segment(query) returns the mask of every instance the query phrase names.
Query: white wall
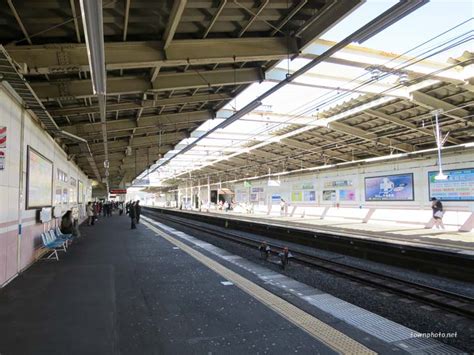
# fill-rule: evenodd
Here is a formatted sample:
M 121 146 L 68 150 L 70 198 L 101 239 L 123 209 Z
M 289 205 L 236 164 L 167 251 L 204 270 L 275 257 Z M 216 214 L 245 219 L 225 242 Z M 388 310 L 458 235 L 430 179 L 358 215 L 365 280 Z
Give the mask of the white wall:
M 280 214 L 280 208 L 278 202 L 271 200 L 272 195 L 278 194 L 289 203 L 289 212 L 296 216 L 316 216 L 322 218 L 342 218 L 353 219 L 366 222 L 377 221 L 387 221 L 426 224 L 431 219 L 431 204 L 429 200 L 428 181 L 428 171 L 437 171 L 437 161 L 436 156 L 414 158 L 406 161 L 389 161 L 367 164 L 355 167 L 322 170 L 316 173 L 303 174 L 280 178 L 280 187 L 268 186 L 268 179 L 251 180 L 252 188 L 246 187 L 241 183 L 222 185 L 233 190 L 236 194 L 236 201 L 242 204 L 251 202 L 255 213 L 271 214 L 276 215 Z M 414 201 L 365 201 L 364 178 L 369 177 L 401 174 L 412 173 L 414 181 Z M 473 220 L 474 205 L 473 201 L 446 201 L 442 203 L 447 211 L 443 220 L 449 225 L 459 228 L 469 221 Z M 474 168 L 474 154 L 472 150 L 459 153 L 444 153 L 443 166 L 444 170 L 467 168 Z M 292 201 L 292 196 L 295 186 L 304 182 L 314 186 L 316 200 L 311 202 L 307 201 Z M 355 196 L 354 201 L 340 201 L 338 190 L 354 190 Z M 333 181 L 352 181 L 352 186 L 331 188 L 324 185 Z M 336 201 L 324 201 L 323 196 L 323 190 L 336 190 Z M 200 196 L 203 202 L 207 202 L 207 185 L 201 186 Z M 250 195 L 255 188 L 260 188 L 264 191 L 259 193 L 257 200 L 251 200 Z M 184 196 L 186 192 L 185 186 L 180 186 L 180 195 Z M 197 193 L 198 187 L 193 187 L 193 193 Z M 191 197 L 191 190 L 188 186 L 187 193 Z M 211 185 L 211 189 L 217 189 L 217 185 Z
M 73 188 L 68 184 L 58 181 L 56 177 L 58 167 L 69 176 L 84 183 L 85 203 L 90 199 L 91 184 L 86 175 L 72 162 L 67 160 L 67 156 L 61 148 L 34 120 L 27 111 L 25 111 L 0 83 L 0 126 L 7 126 L 6 167 L 0 172 L 0 286 L 12 278 L 36 260 L 40 254 L 40 248 L 41 244 L 40 235 L 43 230 L 55 225 L 58 221 L 54 219 L 47 224 L 36 223 L 36 210 L 25 210 L 27 161 L 27 147 L 30 146 L 53 162 L 53 204 L 55 198 L 54 194 L 57 187 Z M 64 204 L 59 206 L 63 212 L 77 206 L 83 219 L 84 204 L 70 203 Z

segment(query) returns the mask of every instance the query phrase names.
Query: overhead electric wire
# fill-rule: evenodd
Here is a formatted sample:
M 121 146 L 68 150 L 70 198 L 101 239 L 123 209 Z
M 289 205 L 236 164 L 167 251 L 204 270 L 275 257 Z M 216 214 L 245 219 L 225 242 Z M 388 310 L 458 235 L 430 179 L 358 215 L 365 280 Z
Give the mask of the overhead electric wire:
M 292 116 L 287 122 L 281 122 L 276 124 L 257 133 L 259 134 L 278 128 L 278 126 L 292 124 L 291 121 L 296 118 L 301 117 L 304 113 L 313 111 L 322 105 L 314 106 L 314 102 L 331 93 L 339 89 L 333 89 L 333 90 L 311 101 L 312 107 L 308 108 L 303 112 L 296 116 Z M 469 19 L 451 28 L 432 38 L 401 54 L 394 58 L 392 58 L 382 65 L 385 65 L 401 57 L 406 54 L 411 52 L 436 39 L 472 20 L 473 19 Z M 453 47 L 453 46 L 443 49 L 433 54 L 427 56 L 412 63 L 417 57 L 410 58 L 397 65 L 406 65 L 401 68 L 406 68 L 420 61 L 435 55 L 441 52 L 449 49 Z M 359 84 L 358 88 L 368 85 L 401 69 L 398 67 L 394 67 L 387 73 L 376 80 L 371 79 Z M 337 98 L 343 98 L 353 94 L 351 93 L 342 93 L 344 94 L 339 94 L 332 98 L 330 102 L 334 101 Z M 361 77 L 368 75 L 370 73 L 364 73 L 356 78 L 352 79 L 345 84 L 346 85 L 356 80 Z M 445 43 L 432 48 L 425 50 L 423 54 L 427 53 L 446 44 Z M 388 89 L 378 94 L 373 94 L 377 96 L 394 89 L 399 86 Z M 300 107 L 300 110 L 306 106 L 311 103 L 306 103 Z M 460 42 L 454 45 L 459 45 L 466 41 L 458 41 Z M 441 71 L 448 70 L 444 68 L 439 70 Z M 460 35 L 463 36 L 470 32 Z M 447 43 L 453 40 L 451 38 Z M 296 107 L 293 111 L 298 110 Z M 455 37 L 459 38 L 460 36 Z

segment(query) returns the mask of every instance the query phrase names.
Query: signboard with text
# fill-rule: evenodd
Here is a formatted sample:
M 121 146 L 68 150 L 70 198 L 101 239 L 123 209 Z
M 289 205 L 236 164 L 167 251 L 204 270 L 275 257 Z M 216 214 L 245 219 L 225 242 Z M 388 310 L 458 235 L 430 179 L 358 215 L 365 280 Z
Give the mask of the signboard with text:
M 429 186 L 429 195 L 430 199 L 433 197 L 443 201 L 474 201 L 474 168 L 469 169 L 461 169 L 442 171 L 448 177 L 443 180 L 438 180 L 434 177 L 438 176 L 438 171 L 428 172 Z
M 110 194 L 117 195 L 126 194 L 127 192 L 127 190 L 125 189 L 110 189 L 109 192 Z

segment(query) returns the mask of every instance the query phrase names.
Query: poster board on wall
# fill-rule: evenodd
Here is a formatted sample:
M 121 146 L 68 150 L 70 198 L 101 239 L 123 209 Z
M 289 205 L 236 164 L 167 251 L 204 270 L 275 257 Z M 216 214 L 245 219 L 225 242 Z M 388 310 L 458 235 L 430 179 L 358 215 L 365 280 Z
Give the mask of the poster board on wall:
M 413 175 L 412 172 L 407 174 L 401 174 L 370 177 L 365 177 L 365 201 L 414 201 Z
M 26 186 L 26 209 L 33 209 L 52 206 L 53 200 L 53 162 L 45 157 L 30 146 L 28 146 L 27 153 L 27 163 Z
M 443 171 L 447 178 L 446 180 L 436 180 L 435 178 L 439 171 L 428 172 L 429 192 L 429 198 L 435 197 L 436 198 L 443 201 L 474 201 L 474 168 L 468 168 L 466 169 L 458 169 Z
M 77 198 L 78 203 L 83 203 L 84 201 L 84 186 L 82 182 L 83 181 L 78 180 L 78 200 Z
M 0 170 L 4 170 L 6 165 L 6 148 L 7 132 L 7 128 L 4 126 L 0 126 Z
M 77 198 L 78 194 L 77 189 L 77 182 L 75 178 L 71 177 L 70 179 L 69 198 L 69 202 L 72 203 L 72 204 L 77 202 Z
M 323 201 L 336 201 L 336 190 L 324 190 L 322 193 L 322 197 Z
M 355 201 L 356 199 L 356 191 L 354 190 L 339 190 L 339 201 Z

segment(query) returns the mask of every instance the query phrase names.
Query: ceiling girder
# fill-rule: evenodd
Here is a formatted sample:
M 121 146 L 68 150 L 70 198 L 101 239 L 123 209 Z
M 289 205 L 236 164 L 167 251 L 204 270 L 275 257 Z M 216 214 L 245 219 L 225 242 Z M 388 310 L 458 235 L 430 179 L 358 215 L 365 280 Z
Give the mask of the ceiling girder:
M 195 88 L 207 88 L 210 86 L 220 86 L 246 84 L 262 81 L 264 77 L 263 73 L 260 68 L 241 68 L 243 69 L 227 70 L 203 71 L 200 72 L 192 71 L 181 73 L 160 73 L 155 81 L 151 83 L 146 78 L 140 77 L 112 77 L 107 79 L 107 95 L 128 94 L 132 94 L 159 91 L 177 90 Z M 93 97 L 92 86 L 91 80 L 73 80 L 69 81 L 45 82 L 37 82 L 30 84 L 41 100 L 55 100 Z
M 425 107 L 429 109 L 438 110 L 438 109 L 442 110 L 444 115 L 457 119 L 463 119 L 469 115 L 468 111 L 464 109 L 458 108 L 454 105 L 447 102 L 434 97 L 425 93 L 418 91 L 413 91 L 411 94 L 411 100 L 417 104 L 421 106 Z
M 434 137 L 435 137 L 435 133 L 432 129 L 424 128 L 420 128 L 416 125 L 412 123 L 403 120 L 392 115 L 388 115 L 382 112 L 371 109 L 369 109 L 363 112 L 376 118 L 379 118 L 384 120 L 395 124 L 402 127 L 408 128 L 417 132 Z M 462 142 L 457 139 L 452 137 L 448 137 L 447 140 L 454 144 L 461 144 Z
M 107 121 L 107 131 L 111 132 L 123 130 L 129 130 L 135 128 L 139 128 L 156 127 L 168 125 L 174 125 L 180 123 L 196 123 L 203 122 L 214 117 L 213 111 L 203 110 L 205 111 L 196 111 L 188 113 L 165 114 L 159 115 L 142 116 L 138 121 L 134 118 Z M 93 134 L 100 131 L 101 123 L 87 123 L 85 124 L 80 124 L 61 127 L 66 131 L 70 133 L 77 134 L 81 136 L 85 134 Z
M 150 135 L 152 136 L 138 137 L 134 138 L 131 147 L 133 148 L 138 147 L 158 145 L 159 139 L 159 135 Z M 162 145 L 176 144 L 183 139 L 187 137 L 187 132 L 176 132 L 174 133 L 169 133 L 161 135 L 161 141 Z M 109 152 L 114 152 L 118 150 L 123 152 L 129 145 L 128 139 L 126 140 L 109 141 L 108 144 Z M 102 143 L 95 143 L 89 145 L 93 154 L 100 153 L 104 151 Z M 70 146 L 70 153 L 80 153 L 79 148 L 76 146 Z
M 309 154 L 315 154 L 314 150 L 318 149 L 318 146 L 309 143 L 301 142 L 297 140 L 289 138 L 281 139 L 280 143 L 287 145 L 291 148 L 292 147 L 299 148 L 299 149 L 311 151 Z M 330 150 L 323 150 L 323 148 L 319 148 L 319 150 L 321 153 L 330 157 L 336 159 L 343 161 L 352 161 L 353 157 L 347 154 L 334 152 Z
M 218 101 L 231 99 L 233 97 L 226 93 L 220 93 L 216 94 L 205 94 L 182 96 L 173 96 L 170 98 L 158 98 L 155 100 L 149 100 L 133 102 L 128 102 L 113 104 L 107 104 L 106 108 L 108 112 L 113 111 L 120 111 L 151 108 L 163 106 L 171 106 L 204 102 Z M 99 105 L 94 105 L 92 106 L 78 106 L 61 108 L 56 110 L 52 109 L 48 110 L 52 116 L 69 116 L 99 113 Z
M 401 142 L 397 140 L 392 138 L 378 137 L 377 134 L 369 132 L 359 128 L 355 127 L 339 122 L 335 121 L 328 124 L 328 128 L 337 131 L 359 138 L 377 143 L 393 148 L 395 148 L 403 152 L 411 152 L 415 150 L 413 145 Z
M 106 69 L 110 70 L 182 66 L 187 65 L 197 65 L 276 60 L 287 58 L 288 54 L 293 55 L 297 54 L 298 50 L 295 39 L 277 38 L 229 38 L 221 39 L 173 40 L 164 52 L 163 43 L 158 41 L 142 42 L 121 42 L 105 43 Z M 26 74 L 32 75 L 84 71 L 89 71 L 87 52 L 85 44 L 60 44 L 56 45 L 10 46 L 5 47 L 17 63 L 28 65 Z

